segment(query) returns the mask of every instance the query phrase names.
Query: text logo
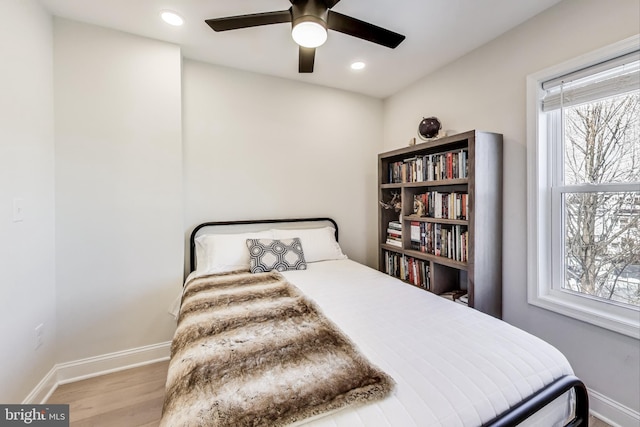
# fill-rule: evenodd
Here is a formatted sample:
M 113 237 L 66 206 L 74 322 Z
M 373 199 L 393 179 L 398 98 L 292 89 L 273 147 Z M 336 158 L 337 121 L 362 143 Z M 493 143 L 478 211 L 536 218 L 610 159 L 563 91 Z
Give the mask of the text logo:
M 28 426 L 47 427 L 69 427 L 69 405 L 64 404 L 46 405 L 22 405 L 16 404 L 4 405 L 0 404 L 0 427 Z

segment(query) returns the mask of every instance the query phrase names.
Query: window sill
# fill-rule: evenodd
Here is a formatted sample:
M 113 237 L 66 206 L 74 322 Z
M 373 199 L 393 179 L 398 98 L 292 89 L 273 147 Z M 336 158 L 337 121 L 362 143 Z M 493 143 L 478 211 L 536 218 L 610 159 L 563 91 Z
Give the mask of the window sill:
M 640 311 L 632 308 L 628 308 L 585 297 L 557 291 L 552 291 L 546 294 L 529 295 L 528 300 L 529 304 L 539 307 L 613 331 L 638 339 L 640 339 Z

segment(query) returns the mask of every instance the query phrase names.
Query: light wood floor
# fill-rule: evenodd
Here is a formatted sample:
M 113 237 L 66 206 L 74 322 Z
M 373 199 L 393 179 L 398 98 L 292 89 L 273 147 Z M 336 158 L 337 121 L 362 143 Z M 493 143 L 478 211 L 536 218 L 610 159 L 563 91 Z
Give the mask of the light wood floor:
M 70 405 L 70 425 L 74 427 L 96 426 L 115 427 L 158 426 L 160 420 L 168 365 L 166 361 L 88 379 L 59 386 L 46 403 L 62 403 Z
M 75 427 L 121 427 L 158 426 L 160 420 L 168 365 L 167 361 L 118 372 L 73 383 L 62 385 L 55 390 L 47 403 L 62 403 L 70 405 L 70 426 Z M 591 416 L 588 427 L 612 427 L 607 424 Z

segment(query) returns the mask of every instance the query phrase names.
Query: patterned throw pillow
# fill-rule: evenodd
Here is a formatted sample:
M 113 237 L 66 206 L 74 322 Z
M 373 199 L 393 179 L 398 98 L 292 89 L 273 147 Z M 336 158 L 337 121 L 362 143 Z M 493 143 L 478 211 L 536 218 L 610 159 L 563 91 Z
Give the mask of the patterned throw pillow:
M 301 243 L 299 238 L 277 240 L 271 239 L 247 239 L 246 243 L 249 250 L 250 260 L 250 269 L 252 273 L 267 272 L 273 270 L 281 271 L 292 270 L 306 270 L 307 267 Z

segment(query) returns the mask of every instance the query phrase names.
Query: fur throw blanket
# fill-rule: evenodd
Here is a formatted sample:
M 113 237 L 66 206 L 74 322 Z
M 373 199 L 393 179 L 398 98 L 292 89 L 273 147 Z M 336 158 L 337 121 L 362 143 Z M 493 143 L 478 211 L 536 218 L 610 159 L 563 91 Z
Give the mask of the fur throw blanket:
M 177 329 L 172 344 L 161 426 L 283 426 L 345 407 L 382 399 L 392 390 L 394 383 L 390 377 L 368 362 L 342 332 L 322 314 L 316 305 L 276 272 L 253 274 L 245 271 L 193 279 L 185 287 Z

